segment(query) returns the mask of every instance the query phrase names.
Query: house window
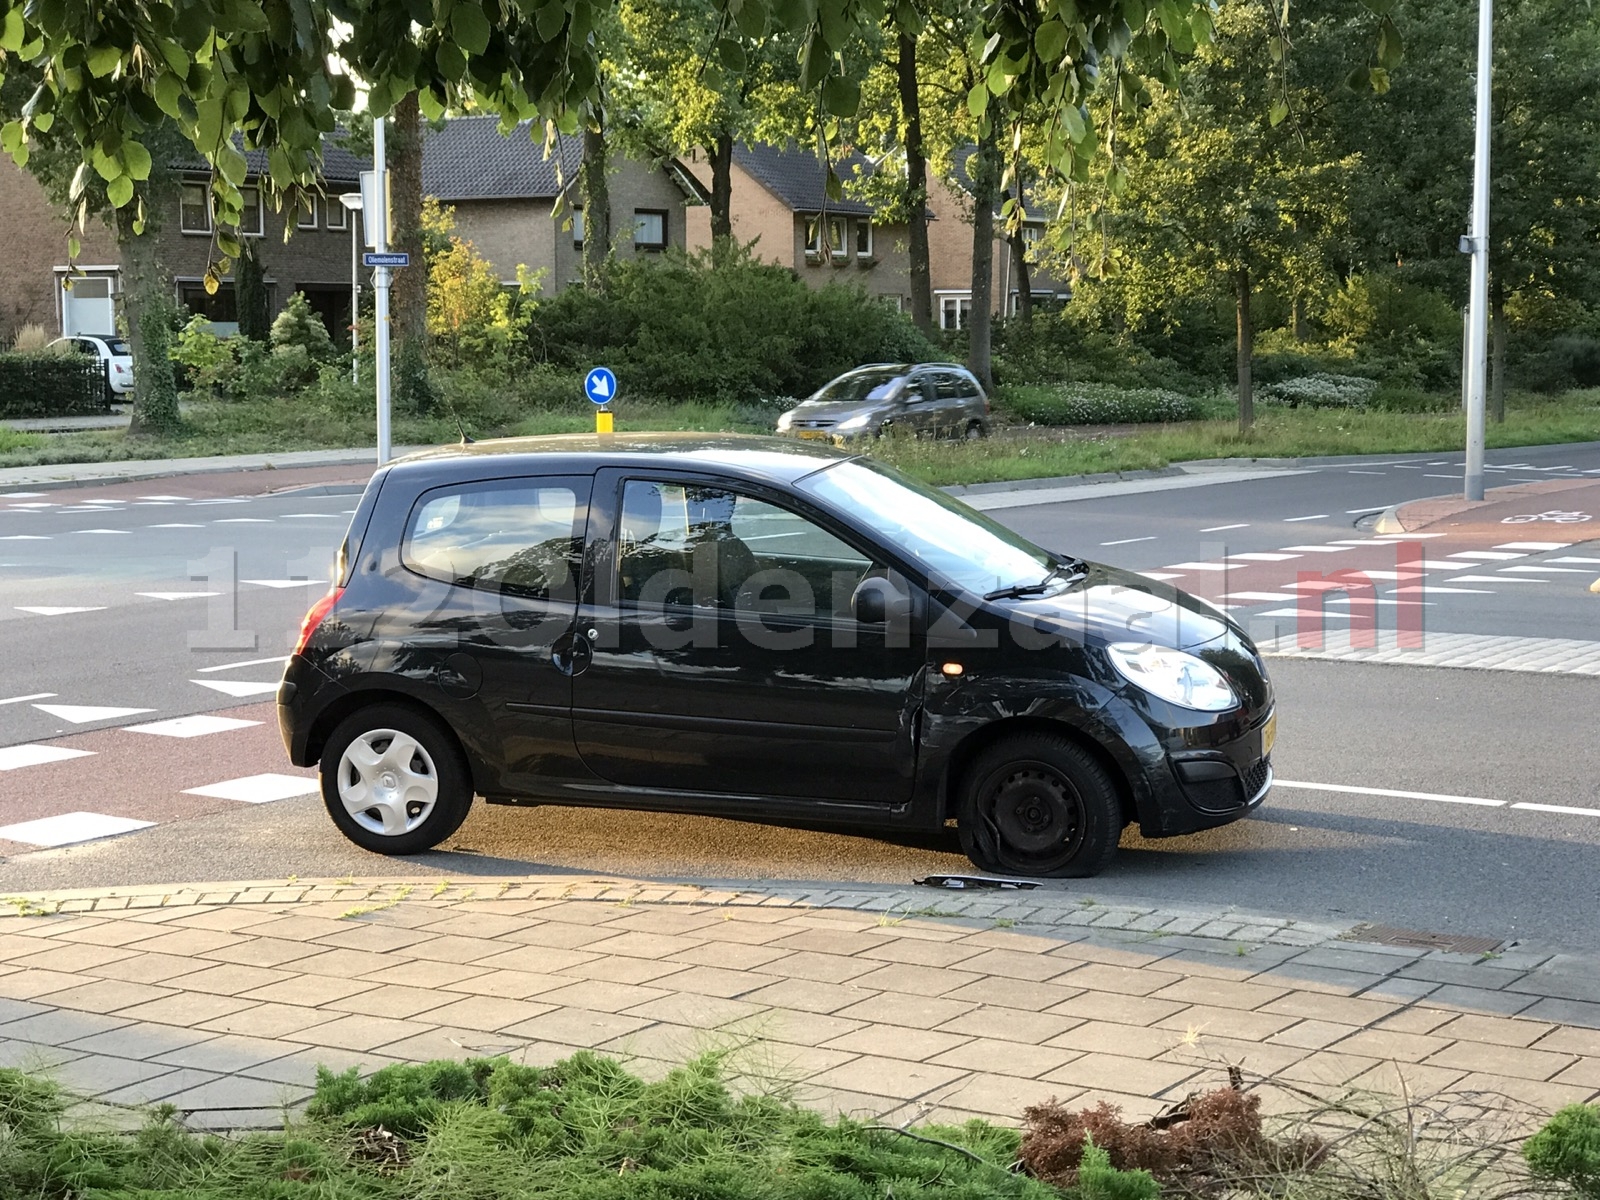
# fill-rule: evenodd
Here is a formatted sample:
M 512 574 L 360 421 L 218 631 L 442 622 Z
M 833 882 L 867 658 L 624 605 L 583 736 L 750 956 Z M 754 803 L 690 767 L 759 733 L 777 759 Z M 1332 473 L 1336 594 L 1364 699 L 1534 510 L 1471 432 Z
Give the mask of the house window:
M 828 221 L 828 234 L 830 251 L 836 257 L 842 257 L 846 255 L 846 220 L 841 217 L 830 217 Z
M 571 222 L 573 237 L 574 248 L 581 248 L 584 240 L 584 225 L 583 208 L 575 207 L 572 211 Z
M 649 250 L 664 250 L 667 245 L 667 212 L 663 210 L 653 210 L 635 209 L 635 220 L 634 244 L 636 249 Z
M 239 188 L 243 205 L 240 222 L 240 234 L 246 236 L 264 236 L 264 218 L 259 189 L 255 184 Z
M 330 196 L 325 199 L 326 217 L 326 226 L 328 230 L 343 231 L 349 228 L 349 222 L 350 211 L 345 207 L 341 196 Z
M 1022 226 L 1021 233 L 1022 242 L 1026 248 L 1031 248 L 1042 238 L 1044 228 L 1042 224 L 1027 223 Z
M 180 304 L 192 314 L 203 316 L 209 321 L 227 326 L 236 326 L 238 319 L 235 289 L 232 281 L 223 281 L 215 294 L 207 293 L 201 281 L 181 281 L 178 286 Z
M 297 204 L 297 227 L 301 229 L 318 229 L 317 197 L 310 193 L 300 193 Z
M 961 330 L 967 327 L 971 309 L 971 301 L 970 294 L 949 294 L 940 297 L 940 328 L 944 330 Z
M 180 227 L 184 234 L 209 234 L 212 228 L 211 218 L 210 190 L 208 184 L 197 182 L 187 182 L 182 185 L 180 195 Z
M 855 224 L 856 256 L 865 258 L 873 256 L 873 228 L 871 222 L 865 219 L 858 219 Z

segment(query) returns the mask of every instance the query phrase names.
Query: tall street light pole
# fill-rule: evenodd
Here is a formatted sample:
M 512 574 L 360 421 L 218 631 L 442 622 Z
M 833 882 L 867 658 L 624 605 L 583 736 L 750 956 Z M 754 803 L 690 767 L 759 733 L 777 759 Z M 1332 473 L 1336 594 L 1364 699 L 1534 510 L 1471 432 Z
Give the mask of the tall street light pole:
M 1471 254 L 1466 388 L 1467 434 L 1464 491 L 1466 500 L 1484 499 L 1484 477 L 1488 311 L 1491 89 L 1493 41 L 1493 0 L 1480 0 L 1476 98 L 1474 184 L 1469 236 L 1463 239 L 1462 249 Z
M 350 322 L 352 365 L 352 384 L 359 384 L 359 312 L 360 290 L 359 271 L 360 261 L 358 227 L 358 220 L 362 207 L 363 199 L 360 192 L 346 192 L 337 198 L 346 211 L 351 225 L 351 313 Z
M 375 335 L 374 339 L 376 387 L 377 462 L 381 467 L 391 458 L 390 420 L 391 415 L 389 302 L 390 298 L 390 267 L 378 264 L 374 273 L 375 303 Z M 375 194 L 378 198 L 373 228 L 367 234 L 379 255 L 388 253 L 388 197 L 384 118 L 380 117 L 374 120 L 374 172 L 376 176 Z

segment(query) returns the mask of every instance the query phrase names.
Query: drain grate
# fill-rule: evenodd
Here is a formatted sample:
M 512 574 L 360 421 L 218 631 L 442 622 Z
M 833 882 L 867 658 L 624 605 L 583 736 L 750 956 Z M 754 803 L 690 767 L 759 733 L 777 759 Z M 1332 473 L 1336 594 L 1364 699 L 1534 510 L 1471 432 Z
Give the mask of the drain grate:
M 1341 940 L 1375 943 L 1416 949 L 1448 951 L 1469 954 L 1484 954 L 1496 951 L 1503 945 L 1502 940 L 1489 937 L 1463 934 L 1445 934 L 1411 930 L 1383 925 L 1359 924 L 1341 936 Z

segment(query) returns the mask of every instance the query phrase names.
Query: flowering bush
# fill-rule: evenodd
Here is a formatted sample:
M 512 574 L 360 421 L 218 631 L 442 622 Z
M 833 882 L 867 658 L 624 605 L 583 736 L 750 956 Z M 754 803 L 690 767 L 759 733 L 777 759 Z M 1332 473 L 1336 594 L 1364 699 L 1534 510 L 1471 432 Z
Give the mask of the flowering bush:
M 1003 396 L 1003 406 L 1020 418 L 1039 425 L 1150 423 L 1196 420 L 1203 415 L 1200 403 L 1192 398 L 1160 387 L 1128 388 L 1109 384 L 1071 383 L 1051 386 L 1035 385 L 1010 388 Z
M 1262 403 L 1289 407 L 1366 409 L 1377 388 L 1375 380 L 1360 377 L 1327 373 L 1319 373 L 1284 380 L 1264 386 L 1257 395 Z

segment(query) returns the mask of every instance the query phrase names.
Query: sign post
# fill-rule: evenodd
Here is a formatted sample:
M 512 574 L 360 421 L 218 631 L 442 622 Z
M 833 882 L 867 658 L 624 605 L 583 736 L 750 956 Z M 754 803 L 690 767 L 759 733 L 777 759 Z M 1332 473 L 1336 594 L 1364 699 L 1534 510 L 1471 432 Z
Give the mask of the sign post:
M 610 369 L 605 367 L 594 367 L 586 373 L 583 386 L 586 397 L 597 406 L 596 415 L 596 434 L 609 434 L 614 431 L 613 414 L 609 407 L 617 393 L 616 377 Z
M 380 467 L 391 458 L 391 402 L 389 306 L 390 298 L 390 265 L 386 262 L 388 247 L 388 199 L 385 132 L 386 119 L 379 117 L 374 120 L 374 185 L 372 189 L 375 210 L 364 214 L 369 240 L 379 261 L 374 264 L 375 314 L 375 340 L 377 462 Z

